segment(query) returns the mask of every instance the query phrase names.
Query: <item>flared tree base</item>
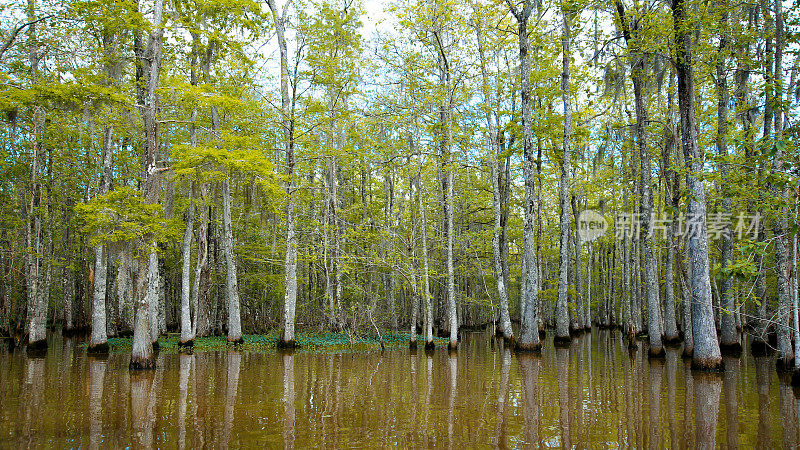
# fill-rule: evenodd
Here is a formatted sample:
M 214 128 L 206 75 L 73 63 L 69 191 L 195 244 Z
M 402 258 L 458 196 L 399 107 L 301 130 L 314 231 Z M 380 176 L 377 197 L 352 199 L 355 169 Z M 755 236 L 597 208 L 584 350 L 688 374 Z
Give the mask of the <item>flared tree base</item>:
M 233 338 L 233 339 L 229 337 L 228 340 L 228 344 L 233 346 L 235 347 L 240 346 L 244 344 L 244 340 L 243 337 Z
M 792 388 L 800 388 L 800 369 L 796 368 L 792 371 L 791 384 Z M 797 390 L 795 390 L 796 395 L 798 394 Z
M 294 349 L 299 347 L 294 339 L 286 340 L 281 340 L 279 339 L 276 345 L 278 349 Z
M 38 358 L 36 357 L 44 357 L 47 351 L 48 345 L 46 339 L 42 339 L 33 342 L 29 342 L 26 349 L 28 357 Z
M 771 355 L 773 351 L 773 347 L 770 346 L 767 341 L 759 340 L 753 340 L 750 346 L 751 354 L 755 357 L 762 357 Z
M 555 336 L 554 339 L 554 344 L 556 348 L 567 348 L 571 345 L 572 337 L 569 335 L 565 336 Z
M 714 372 L 724 372 L 724 365 L 721 357 L 719 358 L 703 358 L 694 356 L 692 359 L 691 366 L 692 371 L 713 373 Z
M 433 353 L 435 349 L 435 345 L 433 341 L 429 341 L 425 343 L 424 349 L 426 354 L 429 355 Z
M 540 354 L 542 347 L 542 343 L 538 342 L 534 344 L 532 343 L 524 343 L 517 341 L 514 347 L 515 352 L 524 353 Z
M 663 336 L 662 341 L 664 346 L 668 348 L 676 348 L 680 347 L 682 340 L 679 334 L 676 334 L 672 336 L 666 336 L 668 335 Z
M 409 342 L 409 349 L 412 350 L 416 350 L 417 348 L 417 341 L 415 340 Z
M 100 343 L 94 344 L 89 344 L 87 348 L 87 354 L 92 356 L 103 355 L 107 355 L 110 349 L 107 342 Z
M 648 358 L 653 359 L 662 360 L 666 359 L 666 353 L 664 347 L 655 348 L 651 346 L 648 350 Z
M 151 357 L 150 358 L 136 357 L 132 356 L 129 365 L 129 370 L 133 371 L 146 370 L 151 370 L 155 369 L 156 365 L 155 358 Z
M 735 357 L 737 358 L 741 356 L 742 352 L 742 346 L 738 341 L 733 343 L 720 343 L 720 349 L 721 353 L 725 356 Z
M 784 373 L 784 374 L 793 372 L 795 370 L 793 358 L 783 358 L 779 357 L 776 361 L 776 368 L 779 373 Z
M 458 349 L 458 343 L 449 342 L 448 345 L 448 353 L 456 353 Z
M 190 352 L 193 350 L 195 342 L 193 338 L 191 338 L 185 341 L 182 341 L 184 340 L 179 341 L 178 346 L 180 352 Z

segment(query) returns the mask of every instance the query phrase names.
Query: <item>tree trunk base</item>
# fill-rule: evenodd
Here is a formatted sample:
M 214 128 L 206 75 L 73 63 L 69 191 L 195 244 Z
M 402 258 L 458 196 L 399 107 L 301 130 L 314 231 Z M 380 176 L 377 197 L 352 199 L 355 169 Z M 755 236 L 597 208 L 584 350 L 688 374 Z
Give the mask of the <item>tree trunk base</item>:
M 796 368 L 792 371 L 791 384 L 792 388 L 800 388 L 800 369 Z M 795 392 L 796 397 L 798 393 L 797 391 L 796 391 Z
M 191 338 L 185 341 L 182 340 L 178 342 L 179 351 L 185 351 L 192 350 L 194 346 L 195 343 L 194 338 Z
M 793 372 L 795 368 L 793 362 L 793 358 L 788 359 L 779 357 L 776 361 L 776 368 L 778 372 L 784 374 L 788 373 Z
M 724 365 L 721 358 L 698 358 L 693 357 L 692 360 L 691 367 L 692 371 L 703 372 L 724 372 Z
M 658 349 L 654 349 L 653 347 L 650 347 L 648 351 L 648 358 L 650 359 L 665 360 L 666 358 L 666 353 L 663 347 L 659 347 Z
M 42 339 L 34 342 L 29 342 L 26 349 L 27 356 L 30 358 L 35 358 L 44 357 L 47 351 L 48 345 L 46 339 Z
M 294 339 L 286 340 L 279 339 L 277 343 L 277 348 L 280 349 L 294 349 L 299 347 Z
M 556 348 L 567 348 L 571 345 L 572 338 L 570 335 L 564 336 L 557 336 L 557 334 L 554 338 L 554 344 Z
M 448 344 L 448 354 L 457 353 L 458 347 L 458 343 L 454 343 L 450 342 Z
M 243 337 L 236 338 L 232 339 L 229 336 L 228 340 L 228 344 L 233 346 L 235 347 L 239 347 L 243 345 L 244 341 Z
M 546 330 L 544 327 L 540 327 L 538 332 L 539 334 L 540 341 L 545 339 L 546 335 Z
M 682 340 L 679 334 L 676 334 L 672 336 L 667 336 L 665 335 L 662 339 L 662 341 L 665 347 L 670 348 L 675 348 L 679 347 Z
M 542 344 L 543 343 L 539 342 L 535 344 L 522 343 L 517 341 L 513 348 L 517 352 L 521 353 L 525 353 L 540 354 L 542 349 Z
M 753 340 L 750 346 L 751 354 L 755 357 L 763 357 L 771 355 L 774 349 L 766 342 L 762 340 Z
M 110 350 L 109 346 L 107 342 L 104 342 L 96 344 L 90 344 L 87 348 L 87 355 L 107 355 Z
M 431 354 L 433 353 L 435 349 L 435 345 L 433 341 L 429 341 L 425 344 L 424 348 L 426 355 Z
M 129 365 L 129 370 L 133 371 L 146 370 L 150 370 L 155 369 L 156 365 L 155 358 L 151 357 L 151 358 L 136 357 L 132 356 Z
M 720 343 L 720 350 L 722 355 L 726 356 L 735 357 L 737 358 L 741 356 L 742 352 L 742 345 L 738 342 L 734 342 L 732 343 Z
M 409 342 L 409 349 L 412 350 L 416 350 L 417 348 L 417 341 L 415 340 L 413 340 Z

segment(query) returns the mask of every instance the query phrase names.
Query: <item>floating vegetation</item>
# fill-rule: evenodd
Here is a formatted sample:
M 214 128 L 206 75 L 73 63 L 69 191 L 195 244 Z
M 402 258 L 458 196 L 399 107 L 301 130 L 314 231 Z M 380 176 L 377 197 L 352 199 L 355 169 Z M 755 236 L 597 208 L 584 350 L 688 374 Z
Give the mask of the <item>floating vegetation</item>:
M 355 335 L 351 337 L 344 333 L 322 332 L 301 332 L 296 334 L 295 339 L 298 346 L 296 353 L 310 352 L 321 353 L 362 352 L 380 349 L 381 342 L 380 337 L 376 334 Z M 243 344 L 234 345 L 229 343 L 226 336 L 195 337 L 193 349 L 189 350 L 182 350 L 179 346 L 179 334 L 170 334 L 161 336 L 158 341 L 160 352 L 169 353 L 177 353 L 181 351 L 192 351 L 196 352 L 213 351 L 223 351 L 235 348 L 242 351 L 257 352 L 276 352 L 279 335 L 277 331 L 266 334 L 256 335 L 245 335 Z M 387 349 L 407 348 L 410 338 L 410 333 L 399 332 L 382 334 L 383 342 Z M 127 337 L 108 338 L 109 352 L 118 353 L 130 352 L 133 338 Z M 448 342 L 447 338 L 434 337 L 435 346 L 446 346 Z M 417 334 L 417 340 L 422 343 L 425 337 Z M 81 346 L 86 347 L 89 343 L 85 343 Z

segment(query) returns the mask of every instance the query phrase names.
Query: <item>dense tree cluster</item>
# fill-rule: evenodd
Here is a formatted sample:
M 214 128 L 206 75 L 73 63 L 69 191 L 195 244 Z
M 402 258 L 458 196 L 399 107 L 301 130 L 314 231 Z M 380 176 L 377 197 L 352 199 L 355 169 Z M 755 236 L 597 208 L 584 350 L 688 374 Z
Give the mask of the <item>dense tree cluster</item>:
M 1 163 L 0 168 L 0 331 L 25 338 L 32 349 L 44 344 L 48 325 L 91 330 L 90 352 L 105 352 L 107 336 L 133 334 L 132 368 L 152 367 L 158 335 L 177 330 L 185 347 L 197 336 L 225 333 L 234 345 L 246 334 L 281 328 L 280 346 L 294 346 L 295 327 L 327 328 L 349 333 L 402 328 L 421 333 L 429 347 L 436 332 L 457 348 L 459 327 L 491 325 L 520 350 L 539 351 L 544 328 L 552 326 L 557 344 L 596 325 L 623 329 L 634 346 L 638 335 L 647 335 L 651 357 L 680 340 L 697 368 L 719 369 L 722 352 L 741 350 L 741 333 L 750 331 L 760 352 L 776 345 L 781 367 L 792 367 L 797 334 L 797 97 L 797 11 L 779 0 L 738 3 L 683 0 L 641 2 L 422 0 L 385 5 L 389 25 L 366 37 L 363 5 L 356 0 L 221 1 L 29 0 L 3 3 L 0 56 Z M 592 216 L 609 225 L 602 237 L 585 233 Z

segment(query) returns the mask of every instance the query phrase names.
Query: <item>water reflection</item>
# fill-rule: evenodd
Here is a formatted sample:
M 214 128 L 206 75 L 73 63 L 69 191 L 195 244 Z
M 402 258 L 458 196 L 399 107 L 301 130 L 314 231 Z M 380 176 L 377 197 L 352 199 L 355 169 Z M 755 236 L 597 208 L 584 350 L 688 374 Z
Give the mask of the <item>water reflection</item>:
M 524 426 L 524 435 L 525 443 L 534 446 L 540 446 L 541 442 L 539 437 L 540 415 L 539 386 L 539 375 L 541 360 L 538 356 L 526 355 L 519 355 L 518 361 L 521 383 Z
M 722 387 L 721 375 L 714 373 L 693 373 L 694 393 L 695 435 L 695 448 L 700 449 L 712 449 L 716 448 L 716 437 L 719 408 L 720 395 Z
M 430 355 L 400 351 L 334 354 L 219 352 L 187 354 L 160 353 L 156 372 L 130 373 L 125 354 L 112 354 L 106 359 L 88 358 L 79 342 L 68 338 L 53 344 L 44 358 L 28 359 L 23 351 L 0 352 L 0 447 L 176 447 L 183 448 L 259 446 L 272 448 L 343 447 L 468 447 L 685 448 L 767 448 L 798 445 L 798 402 L 785 380 L 776 377 L 773 358 L 725 358 L 726 372 L 716 375 L 693 374 L 678 350 L 668 349 L 664 360 L 649 360 L 643 350 L 630 351 L 617 334 L 604 331 L 579 337 L 567 348 L 545 347 L 541 356 L 517 354 L 482 334 L 466 335 L 457 354 L 439 350 Z
M 89 405 L 89 449 L 95 449 L 100 448 L 101 444 L 103 424 L 103 419 L 102 415 L 103 407 L 103 386 L 105 375 L 107 362 L 102 359 L 90 357 L 88 362 L 89 366 L 89 393 L 88 397 Z
M 189 389 L 189 379 L 193 357 L 192 355 L 182 353 L 179 357 L 179 390 L 178 413 L 178 445 L 180 449 L 186 448 L 186 417 Z
M 282 354 L 283 370 L 283 440 L 284 448 L 291 449 L 295 447 L 295 388 L 294 365 L 294 355 L 289 352 Z
M 570 429 L 570 414 L 571 410 L 569 390 L 568 391 L 569 353 L 569 348 L 556 348 L 556 363 L 558 390 L 559 396 L 558 401 L 560 414 L 559 418 L 560 432 L 560 441 L 563 448 L 571 448 Z
M 737 392 L 737 382 L 738 382 L 740 358 L 724 357 L 723 362 L 725 367 L 725 371 L 723 375 L 723 388 L 725 411 L 726 441 L 728 449 L 739 449 L 739 444 L 738 434 L 739 430 Z

